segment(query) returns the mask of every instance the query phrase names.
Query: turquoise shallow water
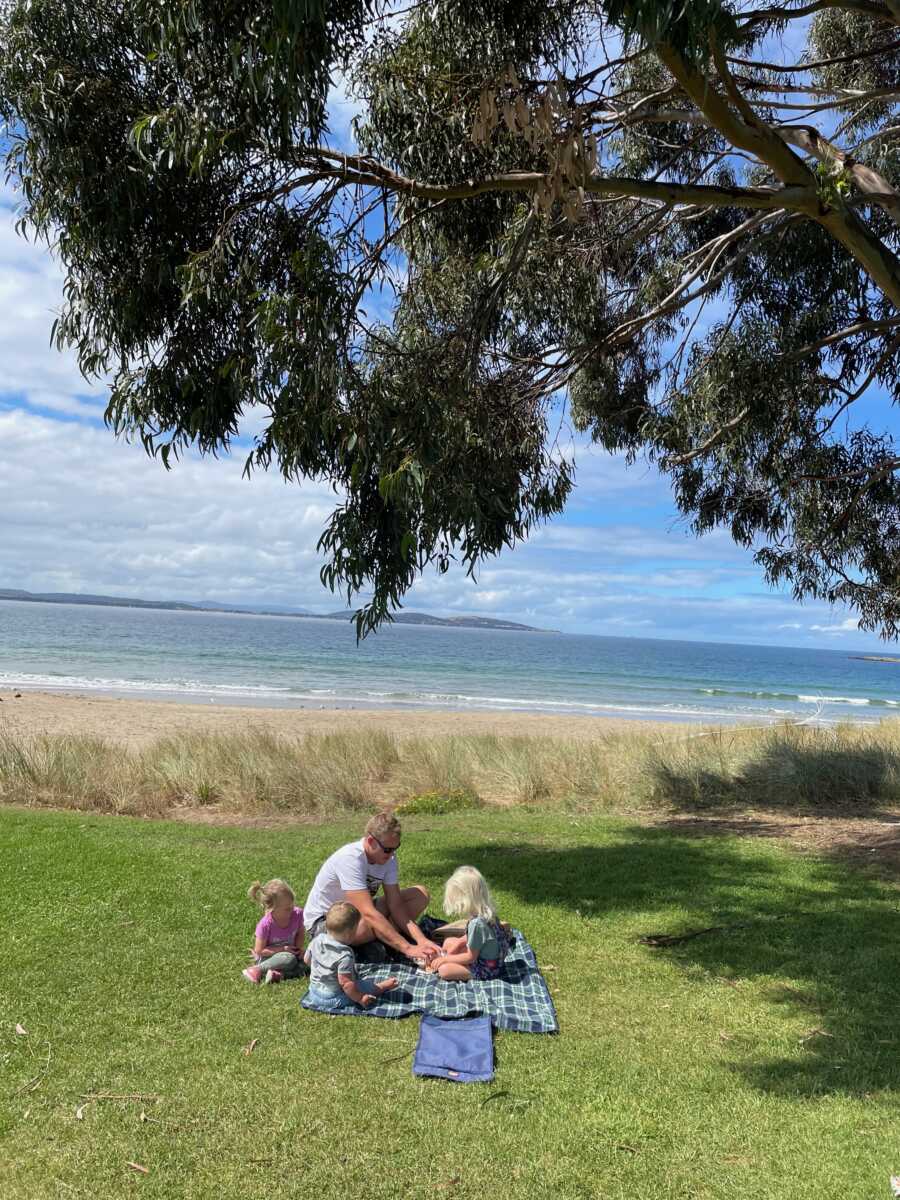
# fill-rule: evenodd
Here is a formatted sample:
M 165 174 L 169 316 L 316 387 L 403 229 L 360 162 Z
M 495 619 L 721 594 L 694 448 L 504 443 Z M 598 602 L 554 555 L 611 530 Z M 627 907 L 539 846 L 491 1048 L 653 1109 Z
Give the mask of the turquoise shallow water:
M 874 721 L 900 713 L 900 665 L 862 661 L 837 651 L 395 625 L 357 645 L 352 625 L 338 621 L 0 601 L 0 691 L 12 687 L 156 697 L 222 703 L 331 707 L 372 706 L 570 713 L 574 715 L 710 721 L 774 720 L 799 717 L 828 721 Z

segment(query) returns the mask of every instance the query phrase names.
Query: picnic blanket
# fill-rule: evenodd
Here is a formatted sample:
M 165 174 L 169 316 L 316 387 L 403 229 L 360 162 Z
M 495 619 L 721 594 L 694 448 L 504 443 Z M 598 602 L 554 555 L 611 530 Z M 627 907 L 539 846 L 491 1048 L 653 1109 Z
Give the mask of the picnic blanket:
M 488 1015 L 453 1021 L 444 1020 L 425 1013 L 421 1019 L 418 1042 L 414 1054 L 412 1075 L 443 1078 L 457 1083 L 490 1082 L 494 1077 L 494 1061 L 491 1023 Z
M 376 982 L 392 975 L 398 978 L 399 986 L 376 1001 L 369 1009 L 356 1006 L 332 1014 L 338 1016 L 400 1018 L 416 1013 L 426 1013 L 445 1018 L 460 1018 L 481 1014 L 489 1016 L 494 1027 L 520 1032 L 555 1033 L 559 1028 L 555 1009 L 546 983 L 538 967 L 533 949 L 520 931 L 510 930 L 511 945 L 498 979 L 461 983 L 444 981 L 437 975 L 418 971 L 402 960 L 378 965 L 358 964 L 358 975 Z M 426 916 L 420 923 L 426 935 L 441 923 Z M 300 1001 L 302 1007 L 315 1012 L 315 1006 L 305 994 Z

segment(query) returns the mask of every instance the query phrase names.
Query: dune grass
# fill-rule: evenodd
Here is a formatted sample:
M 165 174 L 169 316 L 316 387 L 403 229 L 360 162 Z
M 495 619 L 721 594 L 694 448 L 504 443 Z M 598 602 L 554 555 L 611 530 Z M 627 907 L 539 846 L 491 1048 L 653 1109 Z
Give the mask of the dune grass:
M 463 792 L 493 805 L 551 805 L 574 810 L 630 811 L 638 808 L 787 807 L 867 813 L 900 805 L 900 720 L 871 726 L 841 726 L 833 729 L 781 726 L 761 730 L 722 726 L 711 730 L 642 728 L 576 739 L 524 736 L 468 736 L 400 737 L 373 731 L 307 736 L 292 740 L 253 730 L 236 735 L 176 734 L 138 751 L 96 738 L 46 735 L 30 738 L 0 733 L 0 801 L 157 817 L 175 808 L 211 808 L 250 815 L 281 814 L 319 819 L 425 794 Z
M 7 808 L 0 811 L 0 922 L 4 931 L 0 987 L 0 1192 L 5 1200 L 75 1197 L 244 1200 L 268 1195 L 473 1200 L 486 1196 L 684 1200 L 784 1200 L 886 1195 L 888 1175 L 900 1167 L 897 1113 L 900 1067 L 895 1004 L 900 926 L 897 888 L 830 861 L 791 853 L 773 842 L 686 838 L 617 818 L 519 808 L 405 818 L 402 875 L 435 891 L 460 861 L 478 864 L 494 885 L 502 915 L 528 932 L 552 989 L 562 1025 L 556 1038 L 498 1033 L 496 1082 L 470 1087 L 412 1079 L 410 1068 L 418 1021 L 328 1019 L 298 1009 L 303 983 L 253 989 L 239 975 L 255 916 L 243 893 L 250 879 L 282 874 L 303 893 L 323 855 L 358 832 L 359 818 L 339 825 L 244 829 Z M 725 927 L 667 949 L 648 949 L 639 935 Z

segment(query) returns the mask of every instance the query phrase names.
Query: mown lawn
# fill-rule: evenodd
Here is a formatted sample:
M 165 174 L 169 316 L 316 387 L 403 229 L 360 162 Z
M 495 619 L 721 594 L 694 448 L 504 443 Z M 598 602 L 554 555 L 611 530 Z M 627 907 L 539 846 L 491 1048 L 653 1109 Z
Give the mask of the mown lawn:
M 701 1198 L 838 1198 L 888 1195 L 888 1174 L 900 1170 L 898 971 L 899 889 L 835 862 L 797 854 L 771 841 L 684 837 L 622 821 L 519 809 L 406 819 L 402 877 L 438 889 L 459 862 L 476 863 L 493 884 L 505 918 L 526 930 L 550 981 L 562 1026 L 559 1037 L 498 1034 L 496 1080 L 491 1086 L 459 1086 L 410 1076 L 418 1022 L 319 1018 L 298 1009 L 302 983 L 254 989 L 239 976 L 255 915 L 244 894 L 251 879 L 285 876 L 302 896 L 323 856 L 359 832 L 350 824 L 271 830 L 192 826 L 127 818 L 0 809 L 0 1196 L 7 1200 L 73 1197 L 257 1198 L 520 1197 Z M 733 925 L 668 949 L 648 949 L 638 935 Z

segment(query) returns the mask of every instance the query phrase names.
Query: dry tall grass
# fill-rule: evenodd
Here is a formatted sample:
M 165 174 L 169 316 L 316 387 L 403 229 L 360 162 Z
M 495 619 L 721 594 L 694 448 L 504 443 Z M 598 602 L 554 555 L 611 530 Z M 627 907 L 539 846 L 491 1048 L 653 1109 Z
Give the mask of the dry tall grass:
M 281 813 L 313 818 L 398 802 L 422 793 L 464 791 L 490 804 L 562 805 L 578 809 L 691 808 L 702 807 L 793 808 L 862 813 L 900 805 L 900 721 L 873 726 L 843 726 L 830 730 L 785 726 L 762 730 L 725 728 L 661 735 L 654 730 L 599 734 L 593 741 L 491 735 L 400 738 L 377 732 L 307 736 L 293 741 L 254 731 L 235 736 L 183 734 L 165 738 L 138 753 L 97 738 L 47 735 L 28 738 L 0 735 L 0 802 L 149 815 L 193 807 L 256 815 Z

